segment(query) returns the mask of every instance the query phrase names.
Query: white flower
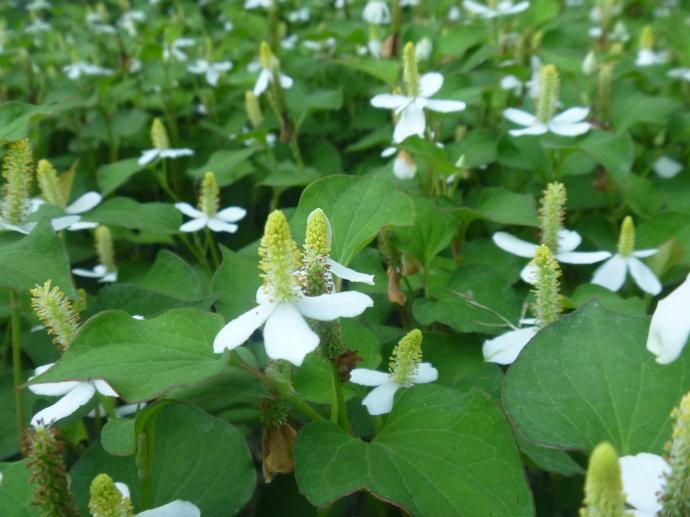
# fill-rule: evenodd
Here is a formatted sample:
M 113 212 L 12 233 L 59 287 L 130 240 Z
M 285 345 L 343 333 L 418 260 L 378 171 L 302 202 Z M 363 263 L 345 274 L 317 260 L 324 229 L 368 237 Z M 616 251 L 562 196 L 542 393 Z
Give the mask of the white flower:
M 45 0 L 35 0 L 26 5 L 26 9 L 30 11 L 46 10 L 51 8 L 51 4 Z
M 463 5 L 467 11 L 484 19 L 492 19 L 498 17 L 520 13 L 529 7 L 529 1 L 524 1 L 514 4 L 512 0 L 501 0 L 496 3 L 494 7 L 490 7 L 471 0 L 464 0 Z
M 690 307 L 690 274 L 685 281 L 667 296 L 659 301 L 653 314 L 647 341 L 647 349 L 656 356 L 656 362 L 660 364 L 668 364 L 676 360 L 684 349 L 690 335 L 690 318 L 688 318 L 688 307 Z
M 447 15 L 447 20 L 450 22 L 456 22 L 460 20 L 461 16 L 461 12 L 459 8 L 454 5 L 449 8 Z
M 56 218 L 51 220 L 51 224 L 56 231 L 64 229 L 71 231 L 76 231 L 86 229 L 92 229 L 99 225 L 98 223 L 86 221 L 82 221 L 81 215 L 92 210 L 102 201 L 102 196 L 97 192 L 91 191 L 84 194 L 64 209 L 67 216 Z M 31 212 L 35 212 L 44 202 L 40 199 L 32 204 Z
M 635 64 L 640 67 L 662 64 L 666 62 L 668 58 L 668 52 L 664 51 L 656 52 L 650 49 L 639 49 L 638 52 Z
M 558 248 L 556 254 L 556 258 L 560 263 L 577 264 L 592 264 L 609 258 L 612 254 L 608 251 L 586 252 L 578 252 L 574 251 L 579 245 L 582 239 L 578 232 L 570 230 L 561 229 L 558 234 Z M 525 241 L 505 232 L 497 232 L 491 238 L 498 247 L 512 254 L 526 258 L 533 258 L 539 245 Z M 525 282 L 532 283 L 532 269 L 528 263 L 521 272 L 521 277 Z
M 299 37 L 297 34 L 292 34 L 284 38 L 281 42 L 281 46 L 283 49 L 290 50 L 294 49 L 298 41 Z M 282 83 L 282 77 L 281 79 L 281 85 Z
M 585 75 L 591 75 L 595 73 L 597 69 L 597 59 L 594 51 L 589 51 L 584 59 L 581 67 L 582 71 Z
M 162 506 L 136 513 L 134 517 L 201 517 L 201 512 L 199 508 L 191 502 L 179 500 L 175 500 Z M 124 498 L 131 499 L 130 492 L 128 486 L 121 482 L 114 482 L 115 486 Z
M 273 75 L 270 69 L 262 67 L 260 67 L 260 71 L 253 89 L 254 95 L 259 96 L 267 89 L 269 84 L 273 82 Z M 292 87 L 293 83 L 293 79 L 286 75 L 281 73 L 279 73 L 280 86 L 284 89 L 288 89 Z
M 93 269 L 89 270 L 90 269 L 76 268 L 72 269 L 72 273 L 77 276 L 88 278 L 97 278 L 99 282 L 106 283 L 117 282 L 117 271 L 109 271 L 103 264 L 97 264 Z
M 362 404 L 366 406 L 370 415 L 380 415 L 390 413 L 393 407 L 394 397 L 395 393 L 402 387 L 409 387 L 415 384 L 421 384 L 433 382 L 438 379 L 438 372 L 429 362 L 423 362 L 418 364 L 416 371 L 410 376 L 407 383 L 403 385 L 395 381 L 393 374 L 378 371 L 369 369 L 359 368 L 351 370 L 350 382 L 365 386 L 376 386 L 363 400 Z
M 665 476 L 670 473 L 670 465 L 660 456 L 649 453 L 640 453 L 633 456 L 624 456 L 619 459 L 623 488 L 626 498 L 626 503 L 635 510 L 634 514 L 638 517 L 652 517 L 662 510 L 662 506 L 658 500 L 658 494 L 663 493 L 665 482 Z
M 512 92 L 516 95 L 521 95 L 524 86 L 522 81 L 517 77 L 513 75 L 509 75 L 503 77 L 500 82 L 500 88 L 503 90 Z
M 215 87 L 217 84 L 221 73 L 226 72 L 232 69 L 232 64 L 230 61 L 210 62 L 206 60 L 200 59 L 188 66 L 188 71 L 196 75 L 205 74 L 205 77 L 208 84 Z
M 410 154 L 410 153 L 404 150 L 400 150 L 395 157 L 393 164 L 393 172 L 396 177 L 402 180 L 408 180 L 414 178 L 417 172 L 417 167 L 416 163 Z
M 38 412 L 31 420 L 31 425 L 35 427 L 47 426 L 72 414 L 80 408 L 90 402 L 96 392 L 109 397 L 117 397 L 118 395 L 106 381 L 95 379 L 87 381 L 70 381 L 34 384 L 27 386 L 34 394 L 45 396 L 57 396 L 61 397 L 56 403 Z M 29 381 L 48 370 L 54 363 L 37 367 L 34 374 Z
M 390 23 L 391 19 L 390 15 L 390 11 L 387 3 L 381 0 L 370 0 L 363 9 L 362 16 L 367 23 L 373 25 L 381 25 Z
M 616 292 L 621 289 L 625 282 L 628 271 L 635 282 L 643 291 L 655 296 L 661 291 L 662 285 L 650 268 L 638 259 L 654 255 L 658 249 L 647 249 L 645 250 L 633 251 L 630 255 L 626 256 L 616 253 L 599 267 L 594 273 L 591 283 L 605 287 L 610 290 Z
M 63 69 L 69 79 L 74 80 L 78 79 L 82 74 L 88 76 L 111 76 L 114 70 L 82 62 L 65 65 Z
M 445 113 L 463 111 L 466 106 L 465 102 L 453 100 L 438 100 L 429 98 L 441 89 L 444 80 L 442 74 L 435 72 L 430 72 L 421 76 L 419 80 L 419 95 L 413 97 L 396 94 L 380 94 L 371 99 L 372 106 L 379 108 L 391 109 L 400 117 L 394 129 L 393 142 L 398 143 L 413 135 L 423 136 L 426 128 L 426 122 L 424 112 L 425 108 L 433 111 Z
M 673 159 L 667 156 L 662 156 L 658 159 L 657 159 L 653 166 L 655 173 L 660 177 L 666 179 L 670 179 L 674 177 L 682 171 L 683 167 L 680 163 Z
M 187 203 L 179 202 L 174 205 L 179 211 L 193 219 L 185 223 L 180 227 L 180 231 L 187 232 L 194 232 L 206 227 L 215 232 L 224 232 L 235 233 L 239 227 L 234 223 L 242 219 L 246 216 L 246 210 L 240 207 L 231 206 L 226 208 L 211 216 L 195 208 Z
M 288 21 L 292 23 L 305 22 L 309 21 L 310 17 L 310 11 L 308 7 L 302 7 L 302 8 L 289 12 L 287 16 Z
M 668 76 L 672 78 L 678 78 L 690 82 L 690 68 L 677 68 L 669 71 Z
M 293 301 L 273 301 L 261 286 L 257 291 L 256 298 L 258 306 L 232 320 L 221 329 L 213 343 L 214 353 L 221 353 L 225 350 L 232 350 L 247 341 L 254 331 L 264 325 L 263 335 L 266 352 L 270 358 L 287 360 L 296 366 L 300 366 L 306 355 L 316 349 L 319 344 L 319 337 L 308 325 L 304 317 L 321 321 L 333 321 L 340 317 L 355 317 L 363 313 L 366 308 L 373 306 L 373 300 L 365 294 L 355 291 L 331 293 L 312 297 L 305 296 L 298 292 Z
M 520 323 L 528 326 L 518 328 L 514 328 L 509 331 L 494 338 L 485 341 L 482 348 L 484 360 L 487 362 L 491 362 L 504 365 L 512 364 L 526 345 L 537 333 L 539 329 L 536 319 L 521 319 Z
M 51 29 L 51 25 L 37 17 L 32 23 L 25 28 L 25 32 L 29 34 L 36 34 L 49 31 Z
M 433 45 L 431 41 L 428 37 L 423 37 L 415 46 L 415 56 L 418 62 L 425 61 L 431 56 L 433 49 Z
M 170 148 L 164 149 L 152 148 L 143 151 L 141 156 L 138 161 L 138 165 L 142 166 L 146 165 L 158 158 L 168 158 L 173 159 L 184 156 L 190 156 L 194 154 L 194 150 L 187 148 L 174 149 Z
M 546 122 L 542 122 L 535 116 L 523 110 L 512 108 L 504 110 L 504 117 L 512 122 L 524 127 L 524 129 L 513 129 L 508 132 L 513 136 L 532 135 L 540 135 L 550 132 L 564 136 L 577 136 L 586 133 L 591 128 L 591 124 L 583 121 L 589 114 L 588 108 L 578 107 L 574 107 L 554 116 Z
M 187 54 L 181 49 L 186 48 L 193 46 L 195 44 L 195 40 L 190 38 L 179 38 L 174 40 L 169 46 L 165 44 L 163 51 L 163 59 L 167 61 L 174 57 L 178 61 L 186 61 L 188 58 Z
M 269 9 L 272 5 L 272 0 L 245 0 L 244 7 L 246 9 L 253 9 L 262 8 Z

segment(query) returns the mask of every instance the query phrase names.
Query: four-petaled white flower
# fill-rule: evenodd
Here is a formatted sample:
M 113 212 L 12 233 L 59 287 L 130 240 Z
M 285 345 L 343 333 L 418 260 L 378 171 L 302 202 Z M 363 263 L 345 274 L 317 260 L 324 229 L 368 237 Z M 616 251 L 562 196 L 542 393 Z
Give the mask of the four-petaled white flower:
M 202 211 L 195 208 L 187 203 L 179 202 L 174 205 L 179 211 L 193 219 L 185 223 L 180 227 L 180 231 L 187 232 L 195 232 L 205 227 L 215 232 L 224 232 L 233 233 L 237 231 L 238 227 L 235 223 L 246 217 L 246 210 L 240 207 L 231 206 L 219 211 L 214 215 L 209 215 Z
M 670 467 L 664 458 L 655 454 L 647 453 L 640 453 L 633 456 L 624 456 L 619 459 L 622 481 L 627 504 L 634 509 L 634 514 L 638 517 L 654 517 L 663 509 L 658 497 L 663 493 L 665 482 L 665 476 L 670 473 Z
M 95 379 L 86 381 L 71 381 L 31 384 L 27 387 L 35 394 L 43 396 L 57 396 L 61 397 L 56 403 L 36 413 L 31 420 L 31 425 L 35 427 L 47 426 L 72 414 L 91 401 L 96 392 L 109 397 L 118 397 L 118 395 L 106 381 Z M 28 381 L 46 372 L 54 363 L 36 367 L 34 375 Z
M 80 75 L 93 76 L 111 76 L 114 70 L 83 62 L 79 62 L 64 66 L 63 70 L 70 80 L 75 80 L 82 76 Z
M 253 91 L 254 95 L 259 96 L 265 91 L 273 80 L 273 73 L 269 68 L 261 67 Z M 285 74 L 279 73 L 280 86 L 284 89 L 288 89 L 292 87 L 293 83 L 293 79 Z
M 99 282 L 106 283 L 117 282 L 117 271 L 109 271 L 107 267 L 102 264 L 97 264 L 93 269 L 73 268 L 72 272 L 74 275 L 86 278 L 96 278 Z
M 159 158 L 167 158 L 174 159 L 180 157 L 194 155 L 194 150 L 187 148 L 181 148 L 177 149 L 171 148 L 162 149 L 158 148 L 152 148 L 143 151 L 138 161 L 139 166 L 144 166 Z
M 540 121 L 537 116 L 520 109 L 510 108 L 504 110 L 503 114 L 505 118 L 514 123 L 523 126 L 525 129 L 513 129 L 508 132 L 513 136 L 532 135 L 540 135 L 550 132 L 563 136 L 577 136 L 588 132 L 591 127 L 590 123 L 584 121 L 589 113 L 589 109 L 582 107 L 575 107 L 566 110 L 559 114 L 555 115 L 549 120 L 545 122 Z
M 419 80 L 419 94 L 415 96 L 408 96 L 397 94 L 380 94 L 371 99 L 371 103 L 374 107 L 394 110 L 395 114 L 399 116 L 393 135 L 393 141 L 398 144 L 413 134 L 423 137 L 426 127 L 426 121 L 424 113 L 425 108 L 433 111 L 445 113 L 463 111 L 466 106 L 465 102 L 454 100 L 438 100 L 429 98 L 440 90 L 444 81 L 442 74 L 435 72 L 430 72 L 421 76 Z
M 163 54 L 163 59 L 167 61 L 174 57 L 177 61 L 185 61 L 189 58 L 186 53 L 181 49 L 190 47 L 195 44 L 195 40 L 190 38 L 177 38 L 169 45 L 164 45 Z
M 656 362 L 660 364 L 669 364 L 679 357 L 687 343 L 690 336 L 690 319 L 687 314 L 690 306 L 690 274 L 685 281 L 667 296 L 658 302 L 652 317 L 646 348 L 656 356 Z
M 355 291 L 339 292 L 310 297 L 296 291 L 293 301 L 277 301 L 261 287 L 257 290 L 256 299 L 258 306 L 232 320 L 221 329 L 213 342 L 214 353 L 221 353 L 225 350 L 232 350 L 247 341 L 254 331 L 264 324 L 263 337 L 267 355 L 273 359 L 284 359 L 297 366 L 301 365 L 306 355 L 316 349 L 320 342 L 319 337 L 307 324 L 305 317 L 321 321 L 332 321 L 342 317 L 357 317 L 368 308 L 373 306 L 373 301 L 368 295 Z
M 66 229 L 70 231 L 75 231 L 87 229 L 92 229 L 99 225 L 98 223 L 86 221 L 82 221 L 81 215 L 92 210 L 102 201 L 102 195 L 94 191 L 89 191 L 81 196 L 65 208 L 66 216 L 53 219 L 51 223 L 55 229 Z M 35 212 L 45 201 L 39 199 L 32 203 L 31 213 Z
M 228 61 L 210 62 L 203 59 L 198 59 L 192 64 L 188 66 L 188 71 L 193 74 L 199 75 L 204 74 L 207 82 L 210 86 L 216 87 L 221 73 L 226 72 L 232 69 L 232 63 Z
M 616 292 L 622 288 L 625 282 L 628 271 L 635 283 L 644 291 L 652 295 L 658 295 L 662 288 L 662 285 L 652 270 L 638 259 L 649 257 L 657 253 L 657 249 L 646 249 L 635 251 L 626 256 L 616 253 L 600 266 L 597 269 L 594 273 L 591 283 L 603 286 L 612 291 Z
M 396 381 L 393 374 L 362 368 L 357 368 L 352 370 L 350 376 L 350 382 L 365 386 L 376 387 L 363 399 L 362 403 L 367 409 L 370 415 L 380 415 L 390 413 L 393 407 L 394 395 L 400 388 L 407 387 L 417 384 L 422 384 L 434 382 L 438 379 L 438 371 L 429 362 L 423 362 L 418 364 L 417 368 L 410 376 L 408 380 L 404 385 Z
M 485 341 L 482 348 L 484 360 L 487 362 L 491 362 L 504 365 L 512 364 L 529 341 L 536 335 L 539 330 L 536 319 L 526 318 L 520 320 L 520 324 L 526 326 L 518 328 L 514 328 L 503 334 L 491 339 Z
M 560 263 L 575 264 L 591 264 L 603 261 L 612 256 L 609 251 L 586 252 L 578 252 L 574 251 L 580 244 L 582 239 L 578 232 L 570 230 L 560 229 L 558 235 L 558 248 L 556 254 L 556 258 Z M 505 232 L 497 232 L 491 238 L 497 246 L 510 253 L 522 257 L 532 259 L 539 245 L 525 241 Z M 533 268 L 528 264 L 521 272 L 521 278 L 526 282 L 533 283 Z
M 201 510 L 191 502 L 179 500 L 175 500 L 162 506 L 136 513 L 134 517 L 201 517 Z M 121 482 L 115 482 L 114 485 L 123 497 L 131 500 L 130 491 L 127 485 Z
M 362 13 L 363 20 L 372 25 L 381 25 L 390 23 L 391 19 L 390 15 L 390 11 L 387 3 L 381 0 L 370 0 L 366 5 Z
M 516 14 L 525 11 L 529 6 L 529 1 L 524 1 L 515 3 L 511 0 L 501 0 L 496 3 L 495 6 L 489 6 L 481 4 L 472 0 L 464 0 L 463 5 L 466 10 L 473 14 L 485 19 L 491 19 L 503 16 Z

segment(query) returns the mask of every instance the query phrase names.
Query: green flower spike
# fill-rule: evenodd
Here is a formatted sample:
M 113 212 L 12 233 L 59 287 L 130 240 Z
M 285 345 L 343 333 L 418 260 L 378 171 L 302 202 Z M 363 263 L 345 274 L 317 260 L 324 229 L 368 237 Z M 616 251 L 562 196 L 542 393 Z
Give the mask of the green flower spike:
M 296 293 L 299 289 L 296 277 L 293 273 L 300 267 L 300 253 L 291 236 L 289 226 L 285 217 L 279 210 L 275 210 L 268 216 L 259 250 L 260 263 L 259 267 L 263 272 L 262 276 L 264 285 L 264 292 L 276 301 L 290 301 L 296 299 Z
M 540 327 L 542 328 L 552 323 L 558 319 L 561 311 L 561 304 L 559 290 L 560 267 L 555 257 L 546 245 L 542 244 L 537 249 L 532 264 L 536 273 L 536 279 L 534 292 L 535 296 L 535 301 L 533 307 L 533 311 Z
M 626 257 L 630 256 L 634 250 L 635 244 L 635 229 L 632 217 L 626 216 L 621 226 L 620 234 L 618 244 L 618 252 L 621 256 Z
M 417 97 L 419 94 L 419 78 L 415 48 L 413 42 L 408 42 L 403 51 L 403 71 L 404 81 L 406 85 L 408 97 Z
M 558 244 L 559 232 L 563 227 L 565 216 L 565 209 L 567 198 L 566 190 L 563 184 L 555 182 L 547 185 L 541 200 L 541 206 L 539 211 L 541 232 L 541 243 L 546 245 L 553 254 L 558 253 Z
M 99 474 L 93 479 L 90 489 L 90 493 L 89 510 L 93 517 L 133 517 L 134 515 L 132 504 L 128 497 L 124 497 L 117 488 L 111 477 L 106 474 Z
M 607 442 L 602 442 L 594 449 L 590 457 L 585 484 L 585 494 L 584 505 L 580 512 L 580 517 L 626 517 L 630 515 L 625 509 L 625 497 L 623 491 L 621 472 L 617 453 L 611 444 Z
M 220 190 L 213 172 L 206 172 L 202 181 L 199 193 L 198 206 L 201 211 L 208 216 L 211 217 L 215 216 L 218 212 L 220 204 Z
M 553 65 L 546 65 L 541 70 L 539 77 L 539 82 L 540 86 L 539 95 L 537 103 L 537 117 L 542 123 L 546 123 L 551 120 L 555 112 L 559 96 L 560 83 L 557 68 Z
M 159 150 L 164 150 L 170 147 L 168 135 L 165 127 L 159 118 L 155 118 L 152 124 L 150 132 L 151 139 L 153 147 Z
M 670 471 L 666 478 L 664 493 L 661 499 L 663 505 L 662 516 L 685 516 L 690 515 L 690 392 L 682 398 L 679 406 L 673 411 L 672 415 L 675 419 L 671 442 L 668 446 L 668 460 Z
M 55 169 L 49 161 L 45 160 L 40 160 L 37 165 L 37 179 L 43 198 L 49 203 L 63 209 L 66 207 L 67 201 L 64 194 L 62 186 Z
M 73 308 L 70 302 L 61 290 L 57 287 L 51 287 L 51 280 L 47 280 L 42 286 L 37 286 L 30 291 L 32 296 L 31 300 L 32 308 L 38 317 L 47 329 L 49 334 L 54 335 L 54 342 L 59 348 L 62 353 L 68 348 L 79 325 L 79 317 Z
M 331 292 L 334 286 L 327 262 L 330 254 L 331 236 L 331 224 L 322 209 L 318 208 L 311 212 L 307 219 L 307 225 L 302 257 L 301 278 L 303 290 L 306 295 L 313 296 Z
M 255 129 L 260 125 L 263 119 L 263 115 L 261 109 L 257 96 L 250 90 L 245 92 L 245 110 L 248 118 L 252 127 Z
M 24 222 L 28 214 L 29 204 L 32 182 L 32 165 L 33 159 L 31 149 L 27 140 L 21 140 L 10 144 L 3 162 L 2 176 L 6 180 L 2 190 L 3 194 L 2 215 L 5 222 L 10 224 L 17 225 Z
M 104 266 L 107 272 L 111 273 L 116 271 L 114 247 L 111 233 L 109 227 L 100 224 L 95 230 L 95 247 L 98 258 L 100 264 Z
M 420 330 L 414 329 L 401 339 L 394 349 L 390 360 L 389 369 L 391 376 L 395 382 L 403 386 L 411 386 L 411 378 L 417 372 L 419 365 L 422 361 L 422 348 L 421 348 L 423 336 Z

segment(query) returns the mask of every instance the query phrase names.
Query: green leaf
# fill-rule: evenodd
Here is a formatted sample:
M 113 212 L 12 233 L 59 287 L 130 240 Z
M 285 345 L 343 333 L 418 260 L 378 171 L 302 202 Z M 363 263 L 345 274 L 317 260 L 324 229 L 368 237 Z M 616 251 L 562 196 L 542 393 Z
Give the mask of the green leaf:
M 332 257 L 345 265 L 349 264 L 353 257 L 375 238 L 382 227 L 411 225 L 414 221 L 414 206 L 411 199 L 405 194 L 399 191 L 391 177 L 386 174 L 376 174 L 363 177 L 357 177 L 341 175 L 331 175 L 314 182 L 303 191 L 297 210 L 292 219 L 293 236 L 298 241 L 302 241 L 306 225 L 306 219 L 311 211 L 320 207 L 330 219 L 333 231 L 332 248 Z
M 445 387 L 431 385 L 404 390 L 397 398 L 395 406 L 384 427 L 369 444 L 349 435 L 332 423 L 321 422 L 308 424 L 299 433 L 295 449 L 295 472 L 300 490 L 314 505 L 323 506 L 350 493 L 364 489 L 414 515 L 534 515 L 531 498 L 516 446 L 508 425 L 498 407 L 484 394 L 478 391 L 462 394 Z
M 20 291 L 27 291 L 48 280 L 52 280 L 52 285 L 59 287 L 69 298 L 75 298 L 76 294 L 70 271 L 68 257 L 60 240 L 47 220 L 41 220 L 30 234 L 10 244 L 3 244 L 0 248 L 0 285 L 6 287 Z
M 101 443 L 105 451 L 112 455 L 119 456 L 129 456 L 134 454 L 136 449 L 135 434 L 135 419 L 127 418 L 115 418 L 109 420 L 103 428 L 101 432 Z
M 495 133 L 491 131 L 478 129 L 471 131 L 458 144 L 452 144 L 447 146 L 448 150 L 452 150 L 451 155 L 459 157 L 464 155 L 465 159 L 465 166 L 471 168 L 475 168 L 479 166 L 486 165 L 496 160 L 497 156 L 497 150 L 499 138 Z
M 539 227 L 538 213 L 535 200 L 533 195 L 516 193 L 501 187 L 486 187 L 472 193 L 467 200 L 467 207 L 459 208 L 458 212 L 463 219 L 470 221 L 477 219 L 483 219 L 502 224 Z
M 365 58 L 347 58 L 349 59 L 335 60 L 334 62 L 355 70 L 368 74 L 386 83 L 391 86 L 395 85 L 397 81 L 399 73 L 399 65 L 396 61 L 390 60 L 384 60 Z
M 129 180 L 131 176 L 143 169 L 144 167 L 140 166 L 138 162 L 139 158 L 129 158 L 123 160 L 100 166 L 97 171 L 97 180 L 100 191 L 103 195 L 107 195 L 114 191 Z
M 485 40 L 487 33 L 487 25 L 480 23 L 479 24 L 465 25 L 461 31 L 453 30 L 446 34 L 438 40 L 438 52 L 443 55 L 451 55 L 455 59 L 460 59 L 467 50 Z
M 294 95 L 288 94 L 288 105 L 296 109 L 299 114 L 297 117 L 297 127 L 300 127 L 311 113 L 319 111 L 339 110 L 343 104 L 343 91 L 341 87 L 333 90 L 318 90 L 301 96 L 296 89 Z
M 259 273 L 258 259 L 251 260 L 227 248 L 221 246 L 223 258 L 221 265 L 216 271 L 211 282 L 211 290 L 217 298 L 216 307 L 219 313 L 228 319 L 235 317 L 250 309 L 256 305 L 256 291 L 262 283 Z
M 224 322 L 218 314 L 191 309 L 175 309 L 151 320 L 136 320 L 126 313 L 117 311 L 104 311 L 83 324 L 69 348 L 58 362 L 47 372 L 35 380 L 42 382 L 69 380 L 106 379 L 123 399 L 132 402 L 140 402 L 156 398 L 174 387 L 197 384 L 221 372 L 225 366 L 225 361 L 212 351 L 212 342 Z
M 516 325 L 520 314 L 520 300 L 502 275 L 490 267 L 474 265 L 468 265 L 456 270 L 450 277 L 444 290 L 438 293 L 438 300 L 426 299 L 416 299 L 413 308 L 414 317 L 422 324 L 429 325 L 435 321 L 448 325 L 459 332 L 478 332 L 484 334 L 499 334 L 507 329 L 506 320 Z
M 33 487 L 29 480 L 28 459 L 11 463 L 0 463 L 0 507 L 3 517 L 38 517 L 44 515 L 38 506 L 32 505 L 33 497 Z
M 51 114 L 56 106 L 56 102 L 51 105 L 33 105 L 17 101 L 11 101 L 0 104 L 0 144 L 3 144 L 25 138 L 28 136 L 30 125 Z
M 690 354 L 687 350 L 680 359 L 669 365 L 658 365 L 646 347 L 649 320 L 609 311 L 596 302 L 591 302 L 575 312 L 560 319 L 537 334 L 524 349 L 506 376 L 503 394 L 504 406 L 519 432 L 531 442 L 549 447 L 589 450 L 602 441 L 610 441 L 623 456 L 643 452 L 662 454 L 664 442 L 671 437 L 671 411 L 690 388 Z
M 107 225 L 139 230 L 144 232 L 166 234 L 177 233 L 182 222 L 181 213 L 171 204 L 154 202 L 150 203 L 140 203 L 129 198 L 119 197 L 107 200 L 89 213 L 85 219 Z
M 248 166 L 248 160 L 257 150 L 256 146 L 241 149 L 221 150 L 212 153 L 207 162 L 202 166 L 188 171 L 188 174 L 195 179 L 200 180 L 206 172 L 213 172 L 220 187 L 224 187 L 229 185 L 250 174 L 253 170 L 251 166 Z
M 592 131 L 586 137 L 582 138 L 579 142 L 580 149 L 601 164 L 621 188 L 627 187 L 634 158 L 634 151 L 632 139 L 628 134 L 624 134 L 618 135 L 611 133 L 600 131 Z
M 448 175 L 457 172 L 457 168 L 451 162 L 445 149 L 440 148 L 427 140 L 415 135 L 407 138 L 398 147 L 411 153 L 414 158 L 425 162 L 436 171 Z
M 0 375 L 0 458 L 5 458 L 16 455 L 20 450 L 20 443 L 19 432 L 17 428 L 17 423 L 15 399 L 15 390 L 12 372 L 10 371 Z M 26 424 L 30 421 L 31 406 L 35 396 L 28 390 L 23 390 L 23 397 L 25 409 Z M 27 378 L 29 372 L 25 372 L 23 378 Z

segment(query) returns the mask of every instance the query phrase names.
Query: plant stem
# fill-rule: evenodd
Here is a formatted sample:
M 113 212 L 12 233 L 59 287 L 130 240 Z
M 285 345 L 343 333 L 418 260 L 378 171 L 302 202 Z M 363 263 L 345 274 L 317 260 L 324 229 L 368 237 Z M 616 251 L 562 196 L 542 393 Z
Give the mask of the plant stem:
M 23 394 L 21 390 L 17 389 L 22 383 L 21 346 L 21 323 L 19 295 L 16 291 L 10 289 L 11 322 L 13 375 L 14 379 L 17 428 L 19 432 L 19 436 L 22 437 L 24 432 L 25 422 Z
M 350 424 L 344 397 L 343 386 L 336 365 L 332 364 L 332 378 L 334 399 L 332 403 L 331 417 L 331 421 L 338 424 L 342 429 L 349 433 L 350 431 Z
M 207 243 L 210 248 L 211 252 L 211 256 L 213 263 L 214 269 L 217 269 L 219 266 L 221 261 L 217 246 L 215 240 L 212 235 L 210 230 L 207 227 L 205 230 Z

